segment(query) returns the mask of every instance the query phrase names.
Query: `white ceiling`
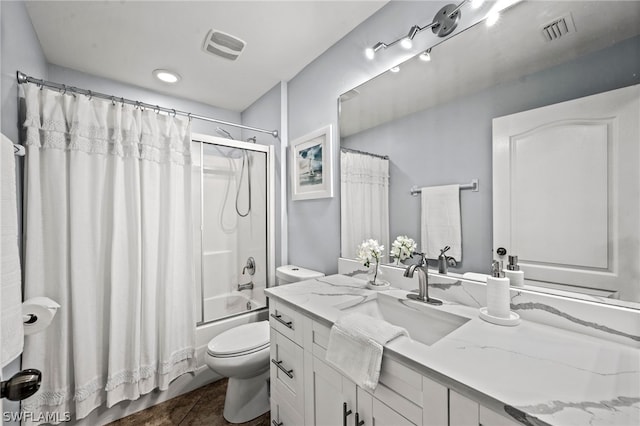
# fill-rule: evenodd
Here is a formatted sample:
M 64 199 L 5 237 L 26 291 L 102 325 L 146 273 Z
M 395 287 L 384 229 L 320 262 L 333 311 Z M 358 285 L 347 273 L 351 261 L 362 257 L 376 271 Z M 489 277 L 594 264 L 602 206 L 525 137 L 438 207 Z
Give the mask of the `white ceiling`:
M 425 63 L 413 58 L 400 65 L 401 71 L 396 74 L 386 72 L 359 87 L 341 104 L 340 135 L 345 137 L 387 122 L 507 81 L 512 81 L 535 72 L 566 62 L 640 34 L 640 1 L 527 1 L 519 3 L 506 11 L 495 26 L 489 27 L 481 23 L 444 41 L 441 45 L 433 47 L 430 62 Z M 572 16 L 576 31 L 550 43 L 543 38 L 541 30 L 544 25 L 561 16 Z
M 264 1 L 28 1 L 27 9 L 47 59 L 49 63 L 73 69 L 235 111 L 242 111 L 279 82 L 289 80 L 327 49 L 389 1 Z M 232 35 L 245 41 L 247 46 L 235 62 L 203 52 L 202 47 L 206 34 L 212 28 Z M 151 72 L 159 68 L 172 69 L 181 75 L 181 81 L 172 86 L 156 81 Z

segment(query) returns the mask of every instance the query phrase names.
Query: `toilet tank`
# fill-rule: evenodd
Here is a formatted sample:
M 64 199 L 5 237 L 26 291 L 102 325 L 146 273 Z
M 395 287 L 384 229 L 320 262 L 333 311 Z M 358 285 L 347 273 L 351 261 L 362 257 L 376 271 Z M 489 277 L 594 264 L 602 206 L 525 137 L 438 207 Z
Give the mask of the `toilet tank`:
M 281 285 L 295 282 L 300 281 L 322 277 L 325 275 L 324 273 L 300 267 L 293 265 L 284 265 L 276 268 L 276 285 Z

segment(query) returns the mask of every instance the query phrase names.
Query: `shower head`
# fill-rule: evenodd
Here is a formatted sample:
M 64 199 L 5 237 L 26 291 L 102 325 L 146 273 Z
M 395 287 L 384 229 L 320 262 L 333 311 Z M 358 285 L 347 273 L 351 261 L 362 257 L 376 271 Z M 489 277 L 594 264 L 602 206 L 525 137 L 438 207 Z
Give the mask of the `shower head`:
M 216 130 L 216 132 L 222 136 L 232 140 L 235 140 L 231 134 L 227 131 L 221 128 L 222 127 L 217 127 Z

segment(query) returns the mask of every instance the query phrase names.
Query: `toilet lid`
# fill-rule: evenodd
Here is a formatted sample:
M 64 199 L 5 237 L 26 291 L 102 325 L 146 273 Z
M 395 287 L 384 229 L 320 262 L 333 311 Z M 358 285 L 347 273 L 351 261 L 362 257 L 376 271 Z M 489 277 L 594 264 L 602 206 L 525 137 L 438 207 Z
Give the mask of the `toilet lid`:
M 230 356 L 253 352 L 269 347 L 270 333 L 268 321 L 260 321 L 258 322 L 241 325 L 225 331 L 212 339 L 209 343 L 207 349 L 208 353 L 213 356 Z

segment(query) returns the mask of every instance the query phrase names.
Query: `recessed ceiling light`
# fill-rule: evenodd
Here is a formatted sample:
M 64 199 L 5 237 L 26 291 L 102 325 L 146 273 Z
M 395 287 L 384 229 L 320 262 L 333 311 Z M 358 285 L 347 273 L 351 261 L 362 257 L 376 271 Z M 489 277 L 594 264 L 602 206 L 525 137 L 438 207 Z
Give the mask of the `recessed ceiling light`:
M 180 76 L 177 73 L 163 69 L 157 69 L 153 71 L 154 76 L 161 81 L 166 83 L 170 83 L 172 84 L 177 82 L 180 80 Z

